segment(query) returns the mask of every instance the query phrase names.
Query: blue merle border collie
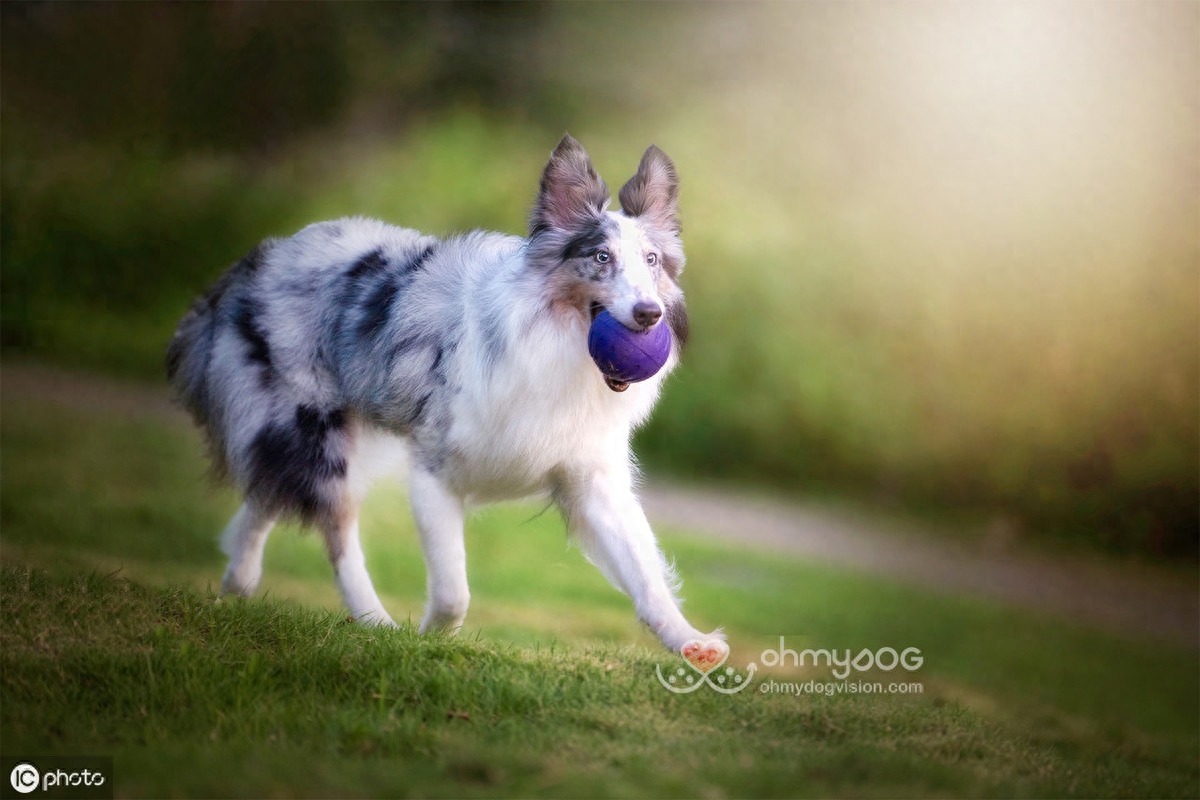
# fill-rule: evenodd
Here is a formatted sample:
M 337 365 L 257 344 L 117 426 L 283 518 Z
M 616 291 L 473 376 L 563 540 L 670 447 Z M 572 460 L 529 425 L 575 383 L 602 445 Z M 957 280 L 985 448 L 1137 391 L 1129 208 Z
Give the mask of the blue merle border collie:
M 461 627 L 469 600 L 463 529 L 465 510 L 479 503 L 538 495 L 555 501 L 582 551 L 616 587 L 630 596 L 640 619 L 673 651 L 695 641 L 724 650 L 721 633 L 701 634 L 680 613 L 675 575 L 664 558 L 635 494 L 630 436 L 647 417 L 689 331 L 679 278 L 685 262 L 677 213 L 678 181 L 672 160 L 652 145 L 619 195 L 620 211 L 609 211 L 610 194 L 581 145 L 568 135 L 558 144 L 544 170 L 526 238 L 480 231 L 442 239 L 360 217 L 313 224 L 286 239 L 268 239 L 226 272 L 184 317 L 167 351 L 168 374 L 178 397 L 207 436 L 215 466 L 244 494 L 244 503 L 224 532 L 222 546 L 229 558 L 222 591 L 250 596 L 260 580 L 265 542 L 277 519 L 297 519 L 322 531 L 341 595 L 354 618 L 369 624 L 394 625 L 372 586 L 359 540 L 358 514 L 367 487 L 398 450 L 409 466 L 409 494 L 427 568 L 427 602 L 420 631 Z M 649 380 L 625 386 L 605 378 L 590 359 L 586 343 L 591 320 L 602 307 L 633 331 L 669 324 L 675 344 L 666 367 Z

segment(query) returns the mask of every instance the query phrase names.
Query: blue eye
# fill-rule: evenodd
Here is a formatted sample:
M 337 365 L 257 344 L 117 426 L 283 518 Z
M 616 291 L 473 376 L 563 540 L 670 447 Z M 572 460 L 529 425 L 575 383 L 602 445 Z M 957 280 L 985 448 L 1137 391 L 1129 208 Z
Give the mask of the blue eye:
M 608 263 L 611 259 L 610 254 L 606 251 L 600 250 L 595 255 L 595 260 L 599 263 Z

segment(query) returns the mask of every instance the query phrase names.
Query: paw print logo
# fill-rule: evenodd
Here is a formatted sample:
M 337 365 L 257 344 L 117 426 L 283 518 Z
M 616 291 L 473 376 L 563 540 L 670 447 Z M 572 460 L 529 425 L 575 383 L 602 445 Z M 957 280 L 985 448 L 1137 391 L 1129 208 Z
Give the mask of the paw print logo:
M 755 663 L 749 664 L 745 676 L 731 667 L 722 667 L 729 655 L 728 645 L 718 639 L 705 642 L 693 640 L 684 644 L 680 651 L 687 665 L 677 667 L 664 676 L 661 665 L 656 665 L 656 674 L 663 687 L 675 693 L 690 693 L 707 684 L 711 689 L 724 694 L 735 694 L 743 690 L 750 682 L 757 668 Z

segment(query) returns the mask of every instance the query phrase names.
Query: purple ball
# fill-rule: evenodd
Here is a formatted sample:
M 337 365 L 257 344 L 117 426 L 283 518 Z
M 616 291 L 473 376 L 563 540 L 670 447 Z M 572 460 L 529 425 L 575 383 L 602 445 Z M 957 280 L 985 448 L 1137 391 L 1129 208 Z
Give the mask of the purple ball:
M 669 327 L 664 321 L 645 331 L 632 331 L 605 310 L 600 311 L 591 324 L 588 340 L 589 353 L 600 370 L 610 381 L 620 384 L 642 381 L 656 374 L 668 360 L 671 348 L 671 336 Z

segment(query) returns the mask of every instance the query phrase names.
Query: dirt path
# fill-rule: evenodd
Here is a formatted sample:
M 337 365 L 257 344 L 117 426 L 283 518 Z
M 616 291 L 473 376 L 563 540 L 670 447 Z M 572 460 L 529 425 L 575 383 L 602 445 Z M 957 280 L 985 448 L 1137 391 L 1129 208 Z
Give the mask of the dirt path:
M 690 530 L 707 536 L 790 553 L 807 559 L 880 575 L 948 593 L 973 594 L 1067 617 L 1128 634 L 1166 639 L 1200 648 L 1200 595 L 1194 582 L 1160 569 L 1096 560 L 1068 560 L 1024 552 L 987 552 L 977 545 L 956 545 L 945 537 L 931 538 L 908 529 L 875 521 L 867 522 L 850 514 L 742 494 L 680 488 L 659 484 L 650 486 L 643 499 L 648 515 L 659 524 Z
M 1096 560 L 1070 561 L 1021 552 L 986 552 L 978 546 L 957 546 L 946 537 L 932 538 L 902 527 L 792 502 L 706 488 L 702 490 L 652 482 L 641 493 L 648 514 L 656 524 L 771 551 L 786 552 L 805 559 L 887 577 L 941 592 L 977 595 L 1062 616 L 1126 634 L 1163 639 L 1200 649 L 1200 597 L 1195 582 L 1161 569 Z M 22 398 L 74 408 L 186 424 L 185 415 L 171 404 L 165 388 L 117 381 L 24 362 L 5 363 L 0 371 L 0 398 L 5 402 Z

